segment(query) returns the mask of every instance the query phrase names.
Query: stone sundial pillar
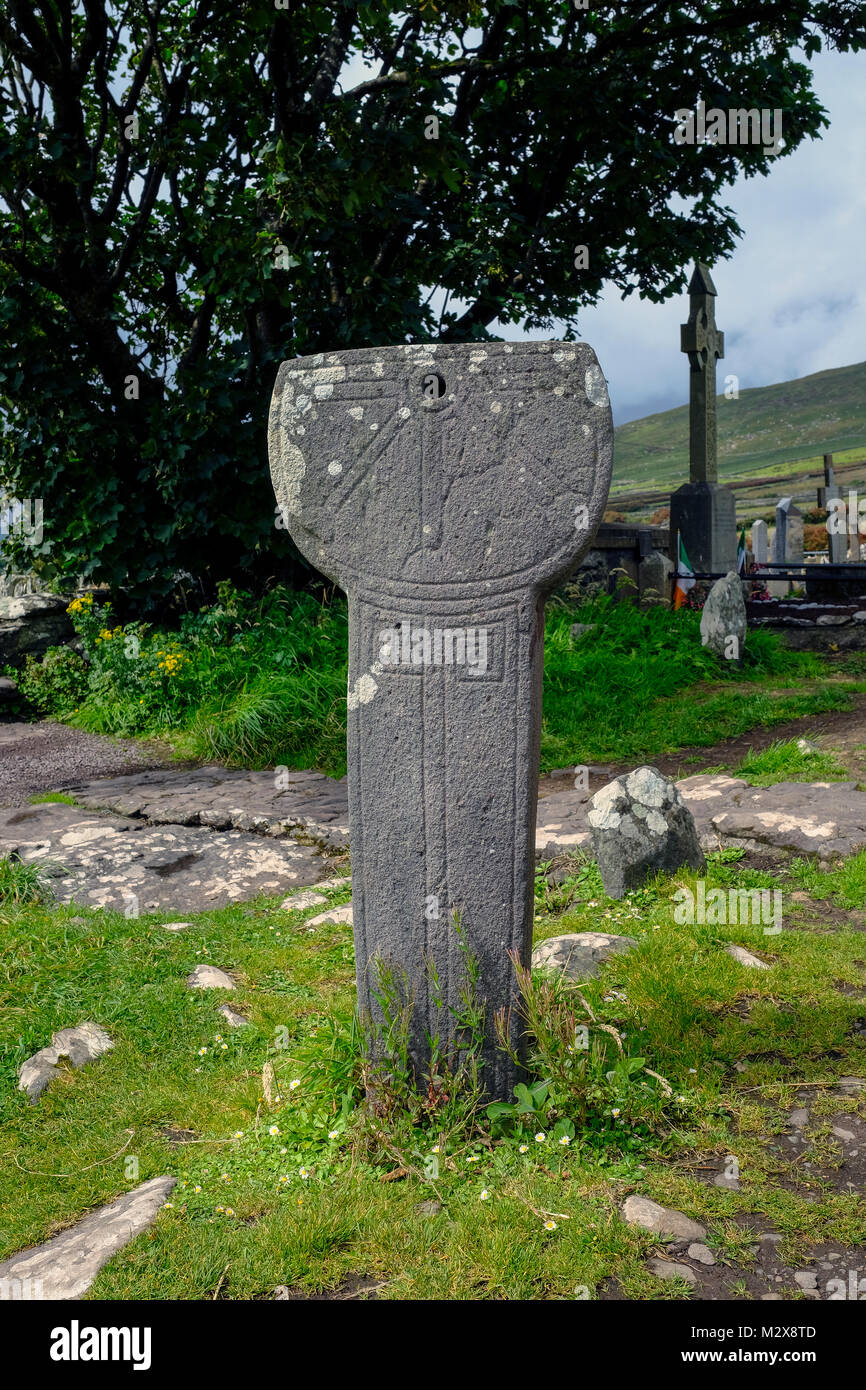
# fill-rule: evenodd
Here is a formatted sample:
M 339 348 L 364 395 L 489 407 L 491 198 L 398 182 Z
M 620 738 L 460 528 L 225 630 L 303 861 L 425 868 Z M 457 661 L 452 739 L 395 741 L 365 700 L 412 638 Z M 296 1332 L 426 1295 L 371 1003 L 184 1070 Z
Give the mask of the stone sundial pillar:
M 492 1014 L 515 999 L 511 948 L 529 963 L 533 917 L 534 842 L 540 733 L 544 597 L 587 550 L 607 502 L 614 436 L 605 380 L 592 350 L 586 344 L 526 342 L 385 347 L 328 353 L 282 363 L 270 407 L 269 446 L 273 486 L 288 530 L 304 556 L 345 590 L 349 597 L 348 774 L 358 1006 L 375 1014 L 371 962 L 380 957 L 405 975 L 414 1003 L 410 1053 L 421 1076 L 430 1057 L 426 1036 L 438 1034 L 447 1047 L 455 1029 L 446 1009 L 437 1009 L 424 960 L 434 960 L 443 998 L 457 1007 L 464 970 L 453 919 L 457 912 L 480 967 L 480 993 L 487 1007 L 483 1082 L 490 1096 L 510 1097 L 515 1068 L 493 1044 Z

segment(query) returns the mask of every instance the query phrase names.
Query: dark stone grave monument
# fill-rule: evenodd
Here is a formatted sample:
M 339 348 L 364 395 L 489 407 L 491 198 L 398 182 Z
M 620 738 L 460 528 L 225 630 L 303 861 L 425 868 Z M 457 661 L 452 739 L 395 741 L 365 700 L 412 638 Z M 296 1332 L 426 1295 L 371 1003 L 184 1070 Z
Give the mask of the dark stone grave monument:
M 282 516 L 301 552 L 349 595 L 348 769 L 358 1006 L 376 1018 L 376 960 L 385 961 L 405 979 L 414 1006 L 409 1051 L 420 1076 L 429 1060 L 428 1035 L 452 1043 L 456 1028 L 447 1008 L 438 1008 L 425 961 L 434 961 L 445 1003 L 458 1007 L 463 965 L 453 918 L 458 913 L 469 948 L 478 960 L 487 1020 L 482 1081 L 491 1096 L 510 1098 L 517 1070 L 494 1044 L 493 1014 L 514 1001 L 515 985 L 510 949 L 529 965 L 533 916 L 534 843 L 540 732 L 544 598 L 587 551 L 606 504 L 612 463 L 612 421 L 605 380 L 592 350 L 585 343 L 490 343 L 408 345 L 327 353 L 282 363 L 269 416 L 271 473 Z

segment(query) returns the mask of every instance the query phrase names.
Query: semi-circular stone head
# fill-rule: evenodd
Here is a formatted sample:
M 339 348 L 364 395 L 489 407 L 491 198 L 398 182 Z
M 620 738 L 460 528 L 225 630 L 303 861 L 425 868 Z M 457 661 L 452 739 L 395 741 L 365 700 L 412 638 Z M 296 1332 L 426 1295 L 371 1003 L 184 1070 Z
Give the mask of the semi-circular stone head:
M 455 593 L 499 592 L 527 587 L 544 590 L 570 570 L 586 550 L 603 514 L 612 468 L 613 426 L 605 380 L 592 349 L 584 343 L 499 343 L 407 345 L 320 354 L 282 363 L 270 407 L 269 448 L 272 480 L 285 525 L 305 557 L 348 590 L 361 581 L 384 592 L 431 594 L 445 585 Z

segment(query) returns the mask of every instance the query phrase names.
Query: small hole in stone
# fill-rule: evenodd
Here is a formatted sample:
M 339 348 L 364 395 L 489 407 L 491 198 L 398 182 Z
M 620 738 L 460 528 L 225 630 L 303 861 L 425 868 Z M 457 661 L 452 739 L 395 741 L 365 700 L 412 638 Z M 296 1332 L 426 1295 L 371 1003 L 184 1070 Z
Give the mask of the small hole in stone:
M 444 396 L 446 389 L 446 384 L 444 378 L 438 373 L 432 373 L 427 375 L 423 378 L 422 387 L 423 393 L 426 399 L 432 401 L 438 401 Z

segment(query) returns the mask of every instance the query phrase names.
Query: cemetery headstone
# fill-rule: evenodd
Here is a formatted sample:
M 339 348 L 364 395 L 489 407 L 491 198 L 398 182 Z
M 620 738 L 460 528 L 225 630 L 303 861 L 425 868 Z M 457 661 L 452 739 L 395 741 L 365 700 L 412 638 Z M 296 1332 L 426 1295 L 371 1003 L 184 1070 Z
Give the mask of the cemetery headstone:
M 773 563 L 793 566 L 802 565 L 804 560 L 804 533 L 802 513 L 790 496 L 779 499 L 776 508 L 776 523 L 773 550 Z M 769 587 L 771 594 L 782 595 L 788 593 L 791 587 L 791 581 L 787 580 L 772 581 Z
M 688 322 L 681 326 L 681 350 L 688 355 L 690 367 L 690 480 L 672 495 L 670 520 L 672 555 L 678 556 L 680 536 L 692 571 L 706 573 L 725 573 L 737 567 L 737 543 L 735 501 L 732 491 L 718 484 L 716 398 L 716 363 L 724 354 L 724 334 L 715 325 L 715 302 L 716 292 L 708 267 L 697 263 L 689 285 L 690 311 Z
M 765 565 L 769 561 L 768 529 L 766 524 L 761 518 L 753 522 L 751 529 L 751 547 L 756 565 Z
M 514 999 L 513 949 L 528 967 L 530 957 L 545 595 L 584 555 L 603 513 L 612 469 L 612 421 L 605 380 L 592 349 L 583 343 L 488 343 L 397 346 L 326 353 L 281 364 L 269 416 L 271 473 L 281 515 L 300 551 L 349 595 L 348 773 L 358 1000 L 362 1012 L 381 1017 L 375 993 L 379 960 L 403 977 L 413 1004 L 409 1053 L 420 1080 L 429 1062 L 429 1037 L 438 1036 L 446 1049 L 458 1035 L 457 1022 L 438 1001 L 426 962 L 433 961 L 445 1005 L 457 1008 L 464 966 L 454 915 L 480 968 L 480 996 L 487 1002 L 482 1081 L 490 1094 L 509 1099 L 518 1070 L 495 1045 L 492 1015 Z

